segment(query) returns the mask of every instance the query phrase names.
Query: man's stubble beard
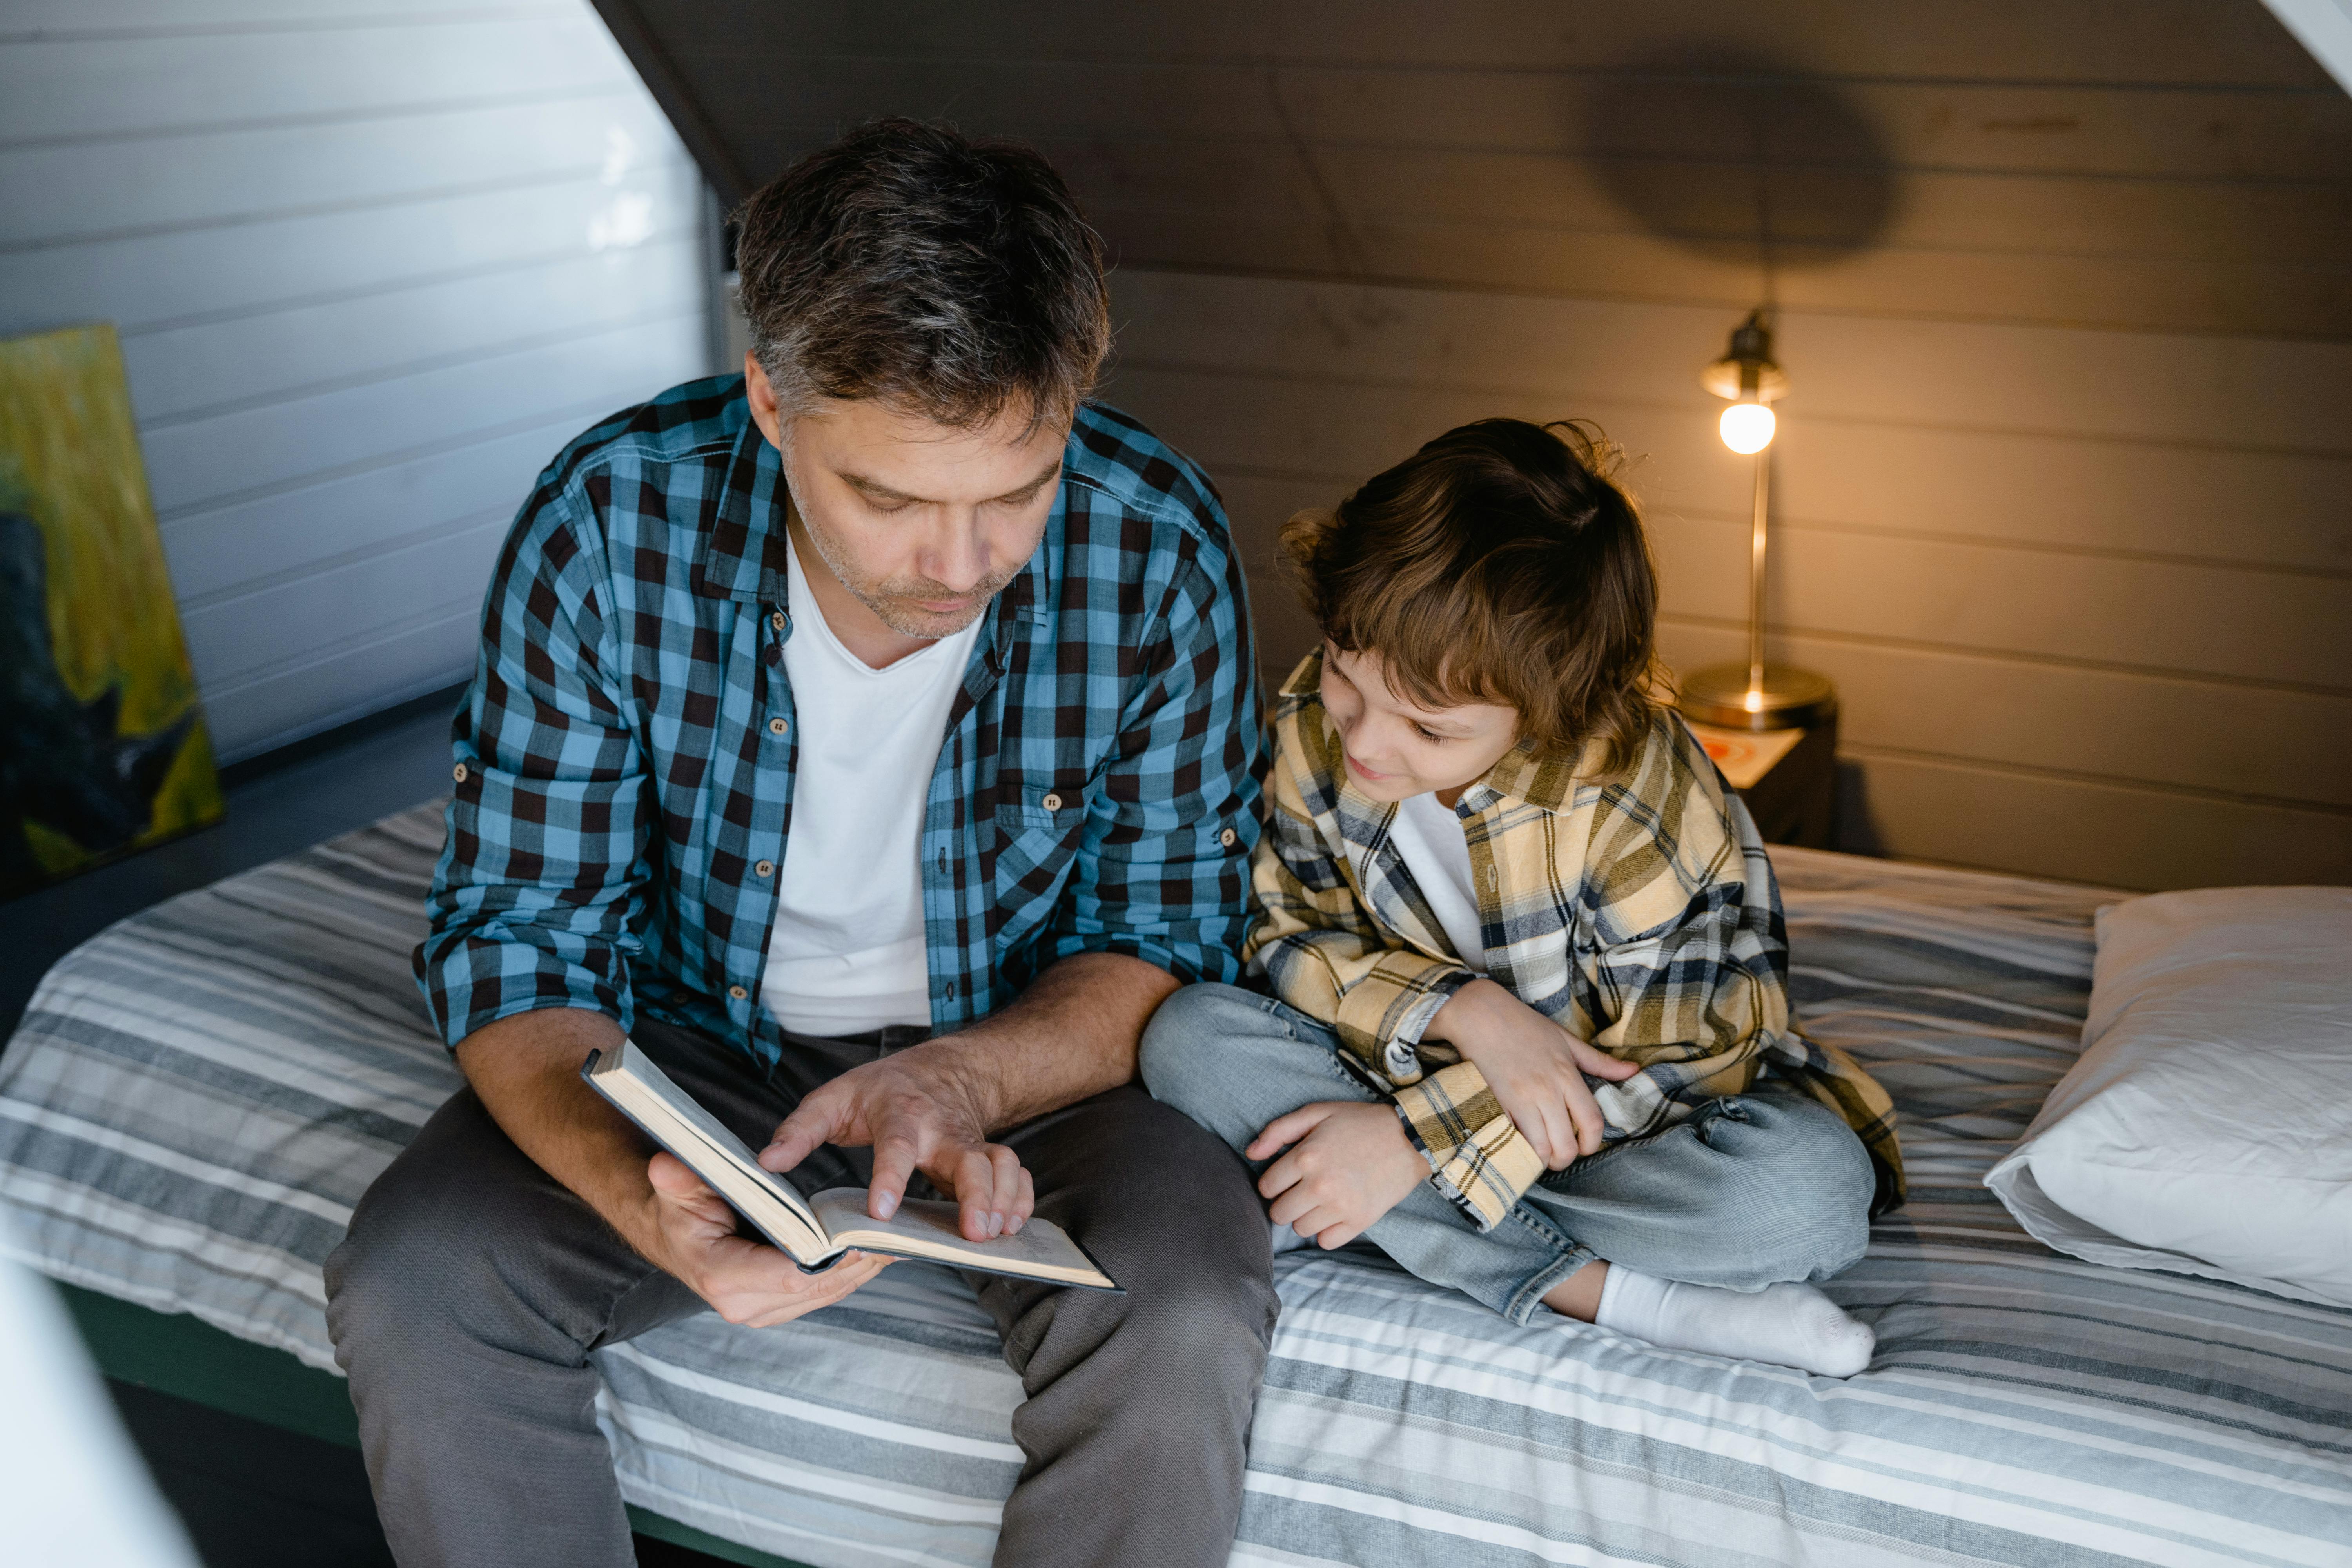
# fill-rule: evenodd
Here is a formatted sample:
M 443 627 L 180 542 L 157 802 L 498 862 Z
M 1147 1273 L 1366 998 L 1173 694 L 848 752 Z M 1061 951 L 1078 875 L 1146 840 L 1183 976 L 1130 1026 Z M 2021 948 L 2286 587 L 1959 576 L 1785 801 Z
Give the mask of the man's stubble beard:
M 922 610 L 916 601 L 961 598 L 955 591 L 928 579 L 877 583 L 857 572 L 846 554 L 808 512 L 795 504 L 794 510 L 823 563 L 845 589 L 892 631 L 901 636 L 936 640 L 956 635 L 974 624 L 996 596 L 1026 565 L 1025 558 L 971 590 L 975 596 L 970 612 L 949 616 Z

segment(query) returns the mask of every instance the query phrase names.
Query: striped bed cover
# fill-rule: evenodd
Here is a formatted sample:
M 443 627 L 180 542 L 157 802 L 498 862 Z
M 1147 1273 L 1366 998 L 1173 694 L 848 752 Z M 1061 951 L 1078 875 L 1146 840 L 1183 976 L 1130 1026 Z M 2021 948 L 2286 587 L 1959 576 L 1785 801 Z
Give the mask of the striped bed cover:
M 1782 850 L 1800 1017 L 1875 1070 L 1901 1108 L 1915 1192 L 1831 1294 L 1876 1324 L 1878 1358 L 1850 1382 L 1657 1349 L 1563 1320 L 1524 1330 L 1364 1255 L 1289 1254 L 1276 1262 L 1283 1310 L 1255 1424 L 1236 1564 L 2349 1564 L 2352 1550 L 2352 1315 L 2188 1277 L 2087 1266 L 2031 1242 L 1979 1184 L 2074 1056 L 2090 973 L 2092 891 L 2025 880 Z M 225 1329 L 331 1370 L 320 1268 L 360 1194 L 457 1080 L 426 1026 L 407 966 L 441 821 L 430 805 L 142 913 L 84 945 L 50 973 L 0 1065 L 0 1191 L 21 1257 L 53 1277 Z M 900 1265 L 849 1301 L 779 1330 L 734 1329 L 706 1314 L 599 1354 L 603 1419 L 629 1500 L 723 1537 L 812 1565 L 984 1564 L 1021 1458 L 1007 1432 L 1019 1389 L 971 1296 L 946 1272 Z

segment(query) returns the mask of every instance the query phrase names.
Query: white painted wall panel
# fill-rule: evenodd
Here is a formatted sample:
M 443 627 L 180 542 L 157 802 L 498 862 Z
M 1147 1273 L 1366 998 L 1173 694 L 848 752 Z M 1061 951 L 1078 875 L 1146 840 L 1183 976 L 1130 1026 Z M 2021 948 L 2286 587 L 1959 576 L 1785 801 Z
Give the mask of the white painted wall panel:
M 581 332 L 618 328 L 649 317 L 691 314 L 704 308 L 696 231 L 681 228 L 625 249 L 566 255 L 551 260 L 224 321 L 211 320 L 140 333 L 125 350 L 130 373 L 141 388 L 139 412 L 147 428 L 307 394 L 322 393 L 478 358 L 487 353 Z
M 331 124 L 272 124 L 248 129 L 22 145 L 0 153 L 0 245 L 96 238 L 311 210 L 331 210 L 456 190 L 482 190 L 599 171 L 618 148 L 625 160 L 662 135 L 664 123 L 647 100 L 614 90 L 592 97 L 400 114 Z
M 432 6 L 420 0 L 26 0 L 0 17 L 0 333 L 100 318 L 118 323 L 168 557 L 216 744 L 232 760 L 463 678 L 470 668 L 480 597 L 498 543 L 540 468 L 592 420 L 706 370 L 708 286 L 699 177 L 585 2 Z
M 452 673 L 448 654 L 453 645 L 472 643 L 478 635 L 479 605 L 470 603 L 461 607 L 435 606 L 388 630 L 311 650 L 283 667 L 257 670 L 223 683 L 206 697 L 207 721 L 230 732 L 295 738 L 363 717 L 394 702 L 438 689 L 465 673 Z M 380 690 L 394 694 L 354 697 L 354 693 Z
M 158 514 L 165 516 L 373 462 L 387 455 L 473 438 L 488 419 L 504 411 L 563 406 L 592 409 L 625 403 L 641 368 L 691 372 L 699 339 L 684 354 L 669 353 L 688 317 L 673 312 L 650 321 L 605 330 L 567 329 L 518 349 L 502 343 L 471 363 L 300 397 L 283 405 L 240 408 L 211 417 L 178 422 L 142 433 Z
M 679 169 L 669 170 L 620 192 L 605 183 L 600 167 L 525 186 L 405 200 L 374 207 L 287 215 L 145 237 L 136 245 L 72 243 L 0 250 L 0 310 L 12 321 L 35 307 L 66 319 L 111 318 L 128 333 L 209 320 L 254 317 L 299 305 L 356 299 L 375 291 L 510 268 L 527 269 L 594 252 L 593 237 L 611 233 L 623 212 L 617 196 L 644 197 L 647 242 L 684 234 L 699 220 L 700 193 Z
M 195 129 L 292 118 L 328 122 L 535 96 L 611 96 L 627 89 L 612 73 L 609 41 L 592 12 L 443 18 L 428 26 L 384 18 L 321 28 L 102 37 L 69 37 L 0 53 L 0 142 L 16 142 Z
M 190 513 L 164 523 L 163 531 L 177 592 L 187 601 L 207 601 L 256 580 L 257 563 L 267 562 L 278 571 L 299 571 L 338 563 L 352 553 L 389 545 L 418 532 L 458 526 L 484 515 L 511 515 L 547 461 L 594 415 L 574 412 L 527 424 L 524 428 L 236 504 Z

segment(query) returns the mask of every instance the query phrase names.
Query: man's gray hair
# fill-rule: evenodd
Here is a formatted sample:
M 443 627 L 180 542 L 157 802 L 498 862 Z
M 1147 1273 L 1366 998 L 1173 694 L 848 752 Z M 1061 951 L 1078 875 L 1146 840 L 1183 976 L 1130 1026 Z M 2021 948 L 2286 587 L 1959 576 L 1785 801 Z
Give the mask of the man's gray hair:
M 1102 245 L 1060 176 L 1034 151 L 1012 142 L 971 141 L 949 127 L 895 118 L 871 122 L 798 163 L 744 202 L 734 213 L 740 293 L 755 358 L 787 409 L 821 398 L 879 398 L 951 426 L 979 428 L 1010 410 L 1029 421 L 1066 419 L 1093 387 L 1110 342 Z

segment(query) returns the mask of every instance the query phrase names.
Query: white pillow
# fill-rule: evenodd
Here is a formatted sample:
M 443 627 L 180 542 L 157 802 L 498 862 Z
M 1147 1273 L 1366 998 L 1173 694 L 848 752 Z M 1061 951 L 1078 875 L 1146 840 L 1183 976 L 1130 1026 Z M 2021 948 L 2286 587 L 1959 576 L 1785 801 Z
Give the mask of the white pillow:
M 2091 1005 L 2080 1061 L 2055 1087 L 2021 1142 L 1985 1180 L 2029 1233 L 2053 1248 L 2101 1264 L 2166 1269 L 2221 1279 L 2302 1300 L 2352 1306 L 2352 888 L 2223 889 L 2158 894 L 2100 909 Z

